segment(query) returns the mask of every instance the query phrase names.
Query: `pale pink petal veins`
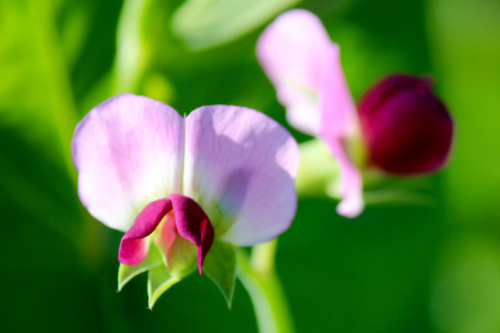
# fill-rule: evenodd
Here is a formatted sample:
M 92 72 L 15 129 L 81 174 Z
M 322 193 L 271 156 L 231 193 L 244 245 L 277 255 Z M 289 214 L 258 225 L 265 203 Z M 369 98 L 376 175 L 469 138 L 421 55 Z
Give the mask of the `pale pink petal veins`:
M 260 112 L 242 107 L 217 105 L 202 107 L 192 112 L 186 119 L 186 148 L 185 155 L 183 193 L 198 202 L 210 218 L 216 233 L 216 237 L 242 247 L 272 239 L 288 228 L 295 214 L 297 200 L 294 182 L 299 163 L 299 154 L 296 142 L 290 134 L 280 125 Z
M 149 243 L 146 237 L 153 233 L 165 215 L 172 210 L 172 203 L 170 199 L 159 199 L 148 204 L 137 216 L 133 225 L 122 238 L 119 249 L 119 260 L 122 264 L 131 265 L 136 265 L 142 262 L 147 256 L 149 249 Z
M 319 135 L 321 118 L 318 97 L 319 92 L 323 78 L 325 63 L 332 60 L 328 57 L 328 49 L 332 43 L 320 20 L 313 14 L 305 10 L 295 9 L 281 15 L 265 29 L 258 41 L 257 48 L 257 56 L 262 67 L 277 90 L 278 100 L 286 107 L 288 120 L 290 124 L 300 130 L 315 136 Z
M 80 199 L 94 217 L 110 227 L 126 231 L 132 226 L 135 218 L 147 204 L 158 199 L 167 198 L 170 193 L 181 193 L 182 165 L 184 146 L 184 119 L 172 108 L 160 102 L 144 97 L 126 94 L 111 98 L 95 107 L 80 123 L 76 129 L 72 143 L 73 160 L 79 173 L 78 187 Z
M 323 78 L 320 89 L 320 97 L 321 119 L 320 137 L 327 143 L 333 156 L 339 163 L 341 170 L 341 192 L 342 200 L 337 209 L 339 214 L 349 217 L 354 217 L 360 214 L 364 207 L 362 184 L 362 177 L 359 171 L 353 162 L 352 162 L 346 149 L 346 143 L 349 138 L 357 134 L 359 128 L 356 107 L 346 81 L 341 64 L 340 57 L 340 50 L 336 44 L 331 44 L 327 52 L 330 60 L 324 68 L 326 74 Z

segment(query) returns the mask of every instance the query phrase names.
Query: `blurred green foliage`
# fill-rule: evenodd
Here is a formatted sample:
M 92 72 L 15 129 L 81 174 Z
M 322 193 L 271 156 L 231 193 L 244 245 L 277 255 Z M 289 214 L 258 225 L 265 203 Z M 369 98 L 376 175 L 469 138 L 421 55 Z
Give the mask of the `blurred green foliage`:
M 196 50 L 208 48 L 220 45 L 234 40 L 258 26 L 264 23 L 279 13 L 301 1 L 299 0 L 275 0 L 271 1 L 265 0 L 250 1 L 246 0 L 188 0 L 179 7 L 174 14 L 172 21 L 172 28 L 175 34 L 185 41 L 188 47 Z
M 290 230 L 280 238 L 277 267 L 291 306 L 298 332 L 395 332 L 500 333 L 500 240 L 498 196 L 500 189 L 499 133 L 500 117 L 500 4 L 494 0 L 376 0 L 236 1 L 227 6 L 228 1 L 134 0 L 0 0 L 0 207 L 2 214 L 0 291 L 2 327 L 6 332 L 255 332 L 257 328 L 250 299 L 241 285 L 237 283 L 231 312 L 210 279 L 193 275 L 175 286 L 159 299 L 152 312 L 147 309 L 146 276 L 137 277 L 117 294 L 117 251 L 121 234 L 92 219 L 79 203 L 70 152 L 70 142 L 75 125 L 93 106 L 119 91 L 134 91 L 169 103 L 182 114 L 208 104 L 236 104 L 263 111 L 287 126 L 299 141 L 310 139 L 284 124 L 284 109 L 277 102 L 273 88 L 258 65 L 254 52 L 256 41 L 265 24 L 286 7 L 296 5 L 314 12 L 322 19 L 331 36 L 342 47 L 342 59 L 350 87 L 357 98 L 376 79 L 393 72 L 430 73 L 436 77 L 436 87 L 459 124 L 454 156 L 445 172 L 419 181 L 433 194 L 433 206 L 369 206 L 359 219 L 347 220 L 335 214 L 336 202 L 325 198 L 300 199 L 297 216 Z

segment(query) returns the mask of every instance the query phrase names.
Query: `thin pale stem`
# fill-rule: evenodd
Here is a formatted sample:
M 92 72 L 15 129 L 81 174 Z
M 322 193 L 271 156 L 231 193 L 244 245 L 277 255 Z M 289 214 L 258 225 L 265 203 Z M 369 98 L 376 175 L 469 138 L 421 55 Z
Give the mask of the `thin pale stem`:
M 139 80 L 142 74 L 147 58 L 145 47 L 142 37 L 142 28 L 144 15 L 150 0 L 125 0 L 122 9 L 119 20 L 117 31 L 117 48 L 114 69 L 114 94 L 129 92 L 133 94 L 137 90 Z
M 244 251 L 240 251 L 238 255 L 238 276 L 250 295 L 254 306 L 260 333 L 294 333 L 294 328 L 291 313 L 280 281 L 274 266 L 274 260 L 276 251 L 277 239 L 260 245 L 254 246 L 251 259 L 248 256 Z
M 37 47 L 45 77 L 48 84 L 48 98 L 50 102 L 50 110 L 61 147 L 67 171 L 72 179 L 76 181 L 76 170 L 73 165 L 71 154 L 71 141 L 74 130 L 78 122 L 78 113 L 75 105 L 68 72 L 56 26 L 54 17 L 49 0 L 30 0 L 29 5 L 31 18 L 35 28 Z
M 48 116 L 52 117 L 54 127 L 58 137 L 66 169 L 75 186 L 77 182 L 77 173 L 72 161 L 71 144 L 73 133 L 79 120 L 77 109 L 73 94 L 69 73 L 56 26 L 55 17 L 49 0 L 29 0 L 30 16 L 35 27 L 36 41 L 36 46 L 42 67 L 48 86 L 49 112 Z M 89 263 L 96 263 L 100 249 L 100 243 L 96 241 L 89 243 L 87 239 L 96 239 L 96 222 L 82 207 L 81 215 L 85 225 L 85 232 L 78 237 L 72 236 L 68 238 L 77 243 Z

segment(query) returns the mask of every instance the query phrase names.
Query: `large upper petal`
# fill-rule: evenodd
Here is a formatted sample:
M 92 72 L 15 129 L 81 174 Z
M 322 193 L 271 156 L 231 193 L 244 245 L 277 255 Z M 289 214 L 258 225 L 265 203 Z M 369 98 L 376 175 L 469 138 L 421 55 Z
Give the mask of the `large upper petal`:
M 313 135 L 319 135 L 321 119 L 318 101 L 320 91 L 324 76 L 328 74 L 325 70 L 326 63 L 331 61 L 329 51 L 332 43 L 320 20 L 313 14 L 305 10 L 295 9 L 281 15 L 265 29 L 258 41 L 257 48 L 257 58 L 277 90 L 278 100 L 287 108 L 287 118 L 290 124 L 300 130 Z
M 331 44 L 326 52 L 330 60 L 324 68 L 326 75 L 322 78 L 323 80 L 320 86 L 320 98 L 319 103 L 321 110 L 321 117 L 320 136 L 327 144 L 333 156 L 339 163 L 341 170 L 341 192 L 342 200 L 337 209 L 339 214 L 349 217 L 354 217 L 360 214 L 364 207 L 362 184 L 362 177 L 359 170 L 351 159 L 347 147 L 348 140 L 358 134 L 359 128 L 357 112 L 355 104 L 347 84 L 340 61 L 340 52 L 339 47 L 335 44 Z
M 283 127 L 267 116 L 254 110 L 241 107 L 217 105 L 201 107 L 192 112 L 186 119 L 186 145 L 183 184 L 183 194 L 197 201 L 207 214 L 215 228 L 215 236 L 236 245 L 244 246 L 258 243 L 274 238 L 288 228 L 295 214 L 297 197 L 294 185 L 294 178 L 297 172 L 299 163 L 299 151 L 295 140 Z
M 184 119 L 172 108 L 162 103 L 145 97 L 128 94 L 122 94 L 109 99 L 92 109 L 76 128 L 72 143 L 73 160 L 79 173 L 78 187 L 80 199 L 94 217 L 110 227 L 126 231 L 132 226 L 136 217 L 148 203 L 166 197 L 171 193 L 180 193 L 181 187 L 183 154 L 184 150 Z

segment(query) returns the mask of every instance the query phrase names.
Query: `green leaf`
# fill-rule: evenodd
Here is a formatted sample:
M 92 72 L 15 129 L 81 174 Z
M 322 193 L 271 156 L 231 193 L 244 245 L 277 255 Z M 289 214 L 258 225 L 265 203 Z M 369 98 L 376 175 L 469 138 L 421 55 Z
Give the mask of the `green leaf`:
M 244 0 L 188 0 L 175 12 L 172 21 L 172 28 L 176 35 L 185 41 L 188 47 L 195 49 L 203 49 L 227 43 L 238 38 L 256 28 L 267 21 L 280 12 L 297 4 L 301 0 L 256 0 L 252 1 Z
M 119 272 L 118 277 L 118 289 L 119 291 L 134 277 L 141 273 L 149 270 L 159 266 L 163 264 L 163 260 L 159 250 L 155 245 L 152 245 L 147 258 L 144 261 L 137 265 L 130 266 L 128 265 L 120 264 Z
M 149 308 L 152 309 L 158 298 L 167 290 L 173 285 L 181 280 L 185 276 L 189 274 L 177 275 L 171 275 L 165 265 L 161 265 L 157 267 L 149 270 L 148 277 L 148 288 Z
M 215 241 L 212 246 L 205 260 L 203 267 L 203 272 L 211 279 L 212 279 L 222 292 L 230 309 L 234 292 L 236 269 L 236 250 L 234 245 L 219 241 Z

